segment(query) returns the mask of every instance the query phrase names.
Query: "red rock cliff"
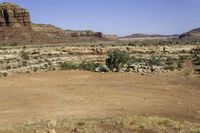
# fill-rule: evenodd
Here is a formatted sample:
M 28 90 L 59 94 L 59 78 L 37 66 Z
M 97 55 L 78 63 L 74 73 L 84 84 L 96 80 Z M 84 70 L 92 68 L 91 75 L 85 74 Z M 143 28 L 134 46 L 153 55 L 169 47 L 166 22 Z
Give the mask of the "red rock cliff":
M 18 5 L 6 2 L 5 2 L 1 4 L 0 5 L 0 27 L 18 27 L 23 26 L 30 27 L 31 25 L 30 15 L 28 11 L 29 10 L 24 9 L 19 6 Z

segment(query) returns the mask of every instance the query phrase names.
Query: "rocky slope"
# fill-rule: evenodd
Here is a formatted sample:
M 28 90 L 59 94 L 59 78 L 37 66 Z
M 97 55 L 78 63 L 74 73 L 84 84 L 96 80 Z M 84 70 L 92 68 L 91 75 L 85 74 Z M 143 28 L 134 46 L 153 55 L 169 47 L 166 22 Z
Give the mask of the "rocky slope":
M 92 40 L 100 40 L 105 39 L 105 37 L 101 32 L 85 31 L 66 31 L 62 29 L 52 25 L 42 24 L 32 24 L 30 17 L 29 11 L 17 5 L 12 3 L 5 2 L 1 4 L 0 5 L 0 44 L 20 44 L 47 43 L 59 43 L 75 41 Z
M 196 28 L 198 29 L 194 29 L 179 36 L 179 39 L 192 40 L 200 40 L 200 28 Z
M 74 30 L 65 30 L 61 28 L 57 27 L 53 25 L 47 24 L 32 24 L 32 29 L 37 32 L 44 36 L 47 36 L 51 41 L 58 42 L 74 41 L 85 40 L 93 40 L 105 39 L 104 34 L 100 32 L 96 32 L 89 30 L 76 31 Z

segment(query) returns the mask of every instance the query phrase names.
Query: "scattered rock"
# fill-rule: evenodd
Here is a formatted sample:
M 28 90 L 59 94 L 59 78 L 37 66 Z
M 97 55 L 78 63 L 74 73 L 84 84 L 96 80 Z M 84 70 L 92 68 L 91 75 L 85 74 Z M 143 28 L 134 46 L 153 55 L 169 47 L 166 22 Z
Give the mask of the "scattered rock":
M 5 71 L 1 71 L 0 73 L 0 77 L 6 77 L 10 75 L 9 72 Z
M 132 64 L 128 66 L 130 67 L 128 68 L 131 68 L 136 71 L 138 71 L 138 69 L 140 66 L 136 64 Z
M 57 132 L 53 129 L 48 131 L 46 132 L 48 133 L 55 133 Z
M 96 48 L 95 51 L 96 54 L 99 55 L 103 55 L 103 50 L 100 48 Z
M 48 123 L 48 127 L 55 127 L 57 123 L 55 120 L 49 120 Z
M 106 65 L 102 65 L 102 66 L 95 68 L 95 72 L 109 72 L 110 71 L 108 67 Z

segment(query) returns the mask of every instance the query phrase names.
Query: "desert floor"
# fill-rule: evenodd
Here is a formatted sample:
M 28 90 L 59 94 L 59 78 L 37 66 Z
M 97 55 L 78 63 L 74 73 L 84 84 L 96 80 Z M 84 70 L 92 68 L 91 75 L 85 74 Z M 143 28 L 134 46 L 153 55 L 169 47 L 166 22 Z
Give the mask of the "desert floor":
M 50 119 L 73 118 L 95 118 L 132 116 L 136 115 L 155 116 L 160 116 L 191 121 L 200 122 L 200 79 L 195 75 L 185 75 L 181 72 L 177 72 L 154 75 L 141 75 L 130 73 L 97 73 L 78 71 L 54 71 L 50 72 L 36 73 L 17 75 L 0 79 L 0 124 L 13 123 L 18 123 L 36 119 Z

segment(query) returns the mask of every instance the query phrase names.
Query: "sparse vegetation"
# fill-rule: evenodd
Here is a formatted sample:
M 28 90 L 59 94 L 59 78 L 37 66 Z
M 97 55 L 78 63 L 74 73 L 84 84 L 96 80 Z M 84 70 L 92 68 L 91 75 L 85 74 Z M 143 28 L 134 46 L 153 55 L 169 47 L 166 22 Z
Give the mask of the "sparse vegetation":
M 101 64 L 92 62 L 88 62 L 84 61 L 80 63 L 79 64 L 71 62 L 67 62 L 61 63 L 61 69 L 64 70 L 77 70 L 77 69 L 81 70 L 90 71 L 94 72 L 96 70 L 94 69 L 101 66 Z
M 200 48 L 196 49 L 194 49 L 193 52 L 193 63 L 195 67 L 195 71 L 199 73 L 200 75 Z
M 168 56 L 165 63 L 167 65 L 173 65 L 174 63 L 174 59 L 173 58 Z
M 22 51 L 22 53 L 21 57 L 25 60 L 29 60 L 29 56 L 27 52 Z
M 170 70 L 181 70 L 184 61 L 186 57 L 189 58 L 193 57 L 194 53 L 191 53 L 190 51 L 194 45 L 189 50 L 187 47 L 188 43 L 197 43 L 199 42 L 183 41 L 179 41 L 178 47 L 176 46 L 177 40 L 146 40 L 142 41 L 135 41 L 113 42 L 94 41 L 88 42 L 81 42 L 73 44 L 78 46 L 74 46 L 77 50 L 73 51 L 73 49 L 63 46 L 63 45 L 58 47 L 54 45 L 52 46 L 46 46 L 49 48 L 43 51 L 43 47 L 38 46 L 32 50 L 32 46 L 24 46 L 21 53 L 15 50 L 10 54 L 10 48 L 15 49 L 14 47 L 6 47 L 2 46 L 1 52 L 8 55 L 5 56 L 3 60 L 7 62 L 7 65 L 11 65 L 13 67 L 10 69 L 6 69 L 6 66 L 2 67 L 10 72 L 13 69 L 17 69 L 21 66 L 26 66 L 27 70 L 33 64 L 37 63 L 42 66 L 37 69 L 43 71 L 48 71 L 53 69 L 51 68 L 60 69 L 74 69 L 94 71 L 94 67 L 96 67 L 95 70 L 97 72 L 101 71 L 100 67 L 105 69 L 109 68 L 109 71 L 133 72 L 145 74 L 149 74 L 153 72 L 158 73 L 167 70 L 166 72 Z M 65 59 L 70 58 L 75 58 L 74 62 L 67 62 L 68 66 L 65 68 L 60 66 L 59 62 L 65 62 Z M 21 65 L 15 66 L 18 64 L 12 65 L 14 61 L 10 59 L 12 55 L 21 55 L 15 60 Z M 127 56 L 128 60 L 123 63 L 115 63 L 122 59 L 123 55 Z M 118 51 L 116 49 L 122 53 L 127 53 L 127 54 L 114 54 L 110 54 L 114 51 Z M 105 62 L 105 53 L 108 52 L 108 57 Z M 109 58 L 119 58 L 116 60 L 109 60 Z M 195 70 L 197 70 L 199 66 L 195 65 Z M 70 64 L 75 64 L 76 67 L 70 66 Z M 164 55 L 163 53 L 164 47 L 166 51 Z M 83 60 L 87 60 L 87 62 L 80 62 Z M 176 51 L 171 49 L 175 47 Z M 118 55 L 120 55 L 122 58 L 120 59 Z M 114 50 L 112 46 L 116 47 Z M 163 45 L 159 45 L 160 42 Z M 71 42 L 69 45 L 72 46 Z M 96 55 L 93 57 L 94 53 Z M 100 65 L 103 64 L 103 67 Z M 102 47 L 99 45 L 103 45 Z M 41 54 L 44 53 L 44 55 Z
M 11 69 L 11 66 L 7 66 L 6 69 Z
M 61 63 L 61 70 L 75 70 L 79 68 L 79 65 L 72 62 L 63 62 L 65 63 Z
M 151 57 L 149 60 L 148 65 L 153 66 L 153 65 L 156 66 L 160 66 L 161 64 L 161 59 L 158 58 L 160 57 L 152 56 Z
M 120 49 L 116 49 L 108 53 L 108 58 L 106 60 L 106 64 L 110 69 L 111 70 L 117 69 L 116 70 L 116 71 L 120 71 L 121 67 L 126 63 L 127 63 L 130 58 L 130 56 L 128 52 L 119 50 Z
M 164 69 L 167 70 L 174 71 L 177 67 L 178 69 L 178 61 L 174 59 L 173 58 L 168 56 L 165 61 Z
M 33 67 L 33 72 L 37 72 L 38 70 L 38 68 L 36 66 L 34 69 Z
M 79 69 L 81 70 L 85 70 L 94 72 L 96 70 L 94 69 L 101 66 L 101 64 L 99 63 L 89 62 L 85 62 L 85 61 L 79 64 Z
M 164 66 L 164 69 L 167 70 L 174 71 L 175 69 L 175 67 L 171 65 Z
M 167 53 L 163 54 L 162 50 L 163 46 L 158 46 L 158 50 L 157 52 L 154 46 L 147 47 L 152 44 L 147 43 L 145 47 L 135 46 L 118 46 L 118 43 L 114 45 L 117 49 L 113 49 L 112 44 L 108 47 L 106 43 L 104 48 L 102 48 L 102 54 L 98 54 L 92 51 L 90 45 L 75 47 L 75 52 L 70 48 L 62 46 L 62 47 L 58 46 L 50 47 L 42 49 L 37 47 L 36 48 L 29 46 L 25 49 L 23 49 L 23 54 L 18 51 L 13 47 L 9 47 L 4 51 L 0 50 L 5 55 L 5 59 L 2 59 L 2 63 L 6 64 L 3 68 L 1 76 L 3 77 L 3 72 L 7 72 L 4 74 L 10 76 L 9 72 L 16 68 L 17 69 L 21 67 L 25 73 L 38 72 L 56 70 L 62 69 L 63 70 L 80 70 L 96 72 L 109 72 L 111 70 L 116 69 L 116 71 L 137 73 L 137 74 L 129 74 L 137 77 L 138 74 L 149 76 L 150 76 L 145 74 L 155 74 L 155 77 L 159 73 L 171 71 L 181 67 L 185 59 L 193 57 L 194 59 L 194 65 L 198 67 L 198 52 L 194 52 L 190 53 L 186 46 L 171 50 L 171 48 L 167 46 Z M 59 131 L 63 129 L 63 131 L 72 123 L 73 128 L 69 127 L 70 131 L 84 132 L 86 131 L 90 132 L 103 131 L 98 128 L 99 124 L 102 126 L 106 125 L 111 132 L 113 131 L 110 127 L 114 128 L 121 131 L 129 129 L 131 131 L 147 131 L 145 132 L 152 131 L 159 132 L 173 130 L 174 132 L 187 131 L 192 131 L 179 125 L 186 123 L 180 123 L 180 122 L 165 118 L 156 118 L 152 117 L 148 118 L 143 118 L 139 117 L 136 119 L 125 118 L 113 119 L 103 119 L 99 120 L 98 118 L 94 120 L 84 120 L 66 121 L 58 122 L 53 126 L 47 122 L 42 120 L 38 123 L 35 123 L 22 125 L 22 127 L 12 128 L 13 133 L 17 132 L 24 133 L 31 131 L 42 130 L 54 129 Z M 136 78 L 132 78 L 131 80 L 126 80 L 123 85 L 123 88 L 128 88 L 132 85 L 135 86 L 132 82 L 141 84 L 141 81 L 135 81 Z M 190 74 L 194 74 L 187 71 L 180 76 L 187 76 L 188 79 L 191 78 Z M 93 74 L 96 75 L 109 76 L 111 75 L 116 75 L 112 73 L 110 74 Z M 106 62 L 105 61 L 105 53 L 110 50 L 108 56 Z M 113 76 L 109 82 L 115 80 L 115 76 Z M 195 131 L 193 127 L 192 128 L 193 132 L 198 130 L 195 126 Z M 82 89 L 83 88 L 84 80 L 81 84 Z M 128 73 L 124 74 L 128 77 L 130 77 Z M 110 83 L 105 87 L 112 86 Z M 157 84 L 157 81 L 154 80 L 153 83 Z M 76 73 L 76 71 L 71 72 L 71 71 L 68 73 Z M 69 51 L 73 51 L 70 56 Z M 103 78 L 101 79 L 107 82 L 108 81 Z M 111 65 L 110 70 L 107 66 Z M 129 85 L 126 87 L 124 87 L 124 84 Z M 85 59 L 87 61 L 80 62 Z M 119 73 L 119 75 L 123 75 L 123 73 Z M 92 85 L 99 84 L 97 82 Z M 173 76 L 174 73 L 169 73 Z M 19 55 L 16 57 L 12 55 Z M 114 83 L 117 84 L 118 80 Z M 92 48 L 96 50 L 96 47 Z M 73 60 L 71 61 L 65 61 L 67 60 Z M 67 73 L 69 72 L 61 72 L 63 73 Z M 85 74 L 88 72 L 82 72 Z M 41 75 L 39 73 L 35 75 Z M 109 97 L 103 94 L 105 97 Z M 68 125 L 65 123 L 68 122 Z M 174 43 L 173 41 L 170 43 Z M 108 65 L 103 64 L 106 63 Z M 12 66 L 11 68 L 8 66 Z M 183 81 L 181 78 L 181 82 Z M 147 83 L 146 81 L 143 83 Z
M 179 55 L 178 63 L 177 67 L 179 68 L 177 69 L 181 69 L 184 62 L 184 60 L 185 60 L 189 57 L 186 55 L 181 55 L 180 57 Z
M 12 46 L 18 46 L 18 44 L 19 43 L 15 42 L 10 45 Z
M 172 119 L 166 118 L 157 117 L 153 117 L 135 116 L 136 117 L 122 118 L 115 118 L 93 119 L 87 119 L 83 120 L 71 119 L 65 119 L 57 121 L 55 120 L 44 120 L 34 121 L 27 123 L 11 127 L 4 128 L 0 129 L 0 133 L 23 133 L 36 131 L 39 132 L 49 131 L 48 132 L 52 131 L 56 132 L 57 130 L 65 132 L 76 132 L 87 133 L 85 132 L 92 133 L 90 132 L 100 133 L 120 131 L 127 131 L 138 132 L 147 133 L 152 132 L 167 133 L 171 132 L 176 133 L 181 133 L 179 132 L 188 133 L 190 132 L 195 133 L 199 133 L 200 131 L 200 125 L 196 123 L 192 123 L 185 121 L 186 122 L 181 121 L 177 121 Z
M 0 4 L 1 17 L 0 22 L 0 92 L 0 133 L 200 133 L 200 40 L 200 28 L 192 30 L 181 35 L 134 34 L 129 36 L 123 37 L 115 35 L 109 35 L 94 31 L 88 30 L 81 31 L 79 27 L 75 30 L 69 28 L 63 29 L 50 24 L 38 24 L 32 23 L 30 14 L 26 7 L 21 7 L 15 4 L 11 3 L 7 1 Z M 116 25 L 123 24 L 129 16 L 129 20 L 121 31 L 121 34 L 129 32 L 128 26 L 133 25 L 131 20 L 135 17 L 130 17 L 134 11 L 140 12 L 144 20 L 146 14 L 148 18 L 156 20 L 160 19 L 169 20 L 169 14 L 162 14 L 167 12 L 168 7 L 175 7 L 171 12 L 180 5 L 185 8 L 192 9 L 192 4 L 188 1 L 184 3 L 172 2 L 164 4 L 158 0 L 150 4 L 159 6 L 159 13 L 152 15 L 156 10 L 152 12 L 146 13 L 147 9 L 137 8 L 141 10 L 129 10 L 134 8 L 131 2 L 125 4 L 119 3 L 113 6 L 111 2 L 109 4 L 101 1 L 99 4 L 107 4 L 106 9 L 100 9 L 111 16 L 118 13 L 115 6 L 119 7 L 122 4 L 125 11 L 118 16 L 124 15 L 124 18 L 111 17 L 115 25 L 107 25 L 109 33 L 118 30 Z M 65 4 L 58 10 L 58 5 L 61 1 L 56 3 L 55 8 L 49 0 L 41 4 L 40 0 L 37 4 L 46 5 L 52 5 L 51 12 L 47 11 L 40 6 L 40 10 L 36 9 L 38 13 L 48 20 L 44 14 L 46 14 L 56 21 L 60 18 L 64 18 L 69 9 L 65 11 Z M 140 30 L 136 27 L 135 31 L 144 31 L 146 27 L 149 33 L 156 25 L 159 28 L 153 30 L 165 33 L 174 30 L 162 31 L 170 27 L 165 27 L 161 30 L 161 25 L 154 21 L 146 21 L 142 22 L 135 20 L 139 27 L 145 26 Z M 105 16 L 99 11 L 95 12 L 96 4 L 92 3 L 90 8 L 86 5 L 91 4 L 84 1 L 83 5 L 92 11 L 87 10 L 89 17 L 83 11 L 87 18 L 83 15 L 84 20 L 94 18 L 98 21 L 102 21 L 100 15 Z M 200 11 L 195 9 L 192 14 L 188 9 L 171 15 L 172 19 L 176 16 L 182 17 L 181 13 L 188 17 L 188 22 L 194 20 L 194 14 L 198 17 L 196 12 Z M 77 15 L 80 10 L 77 9 L 67 15 Z M 70 9 L 76 8 L 77 3 L 70 3 Z M 145 2 L 139 3 L 140 7 L 144 7 Z M 114 7 L 110 13 L 110 4 Z M 99 23 L 95 29 L 100 29 Z M 152 27 L 148 28 L 149 23 Z M 185 25 L 185 22 L 179 26 Z M 134 5 L 137 7 L 138 2 Z M 55 15 L 59 14 L 59 18 Z
M 25 60 L 22 62 L 22 66 L 27 66 L 27 61 Z

